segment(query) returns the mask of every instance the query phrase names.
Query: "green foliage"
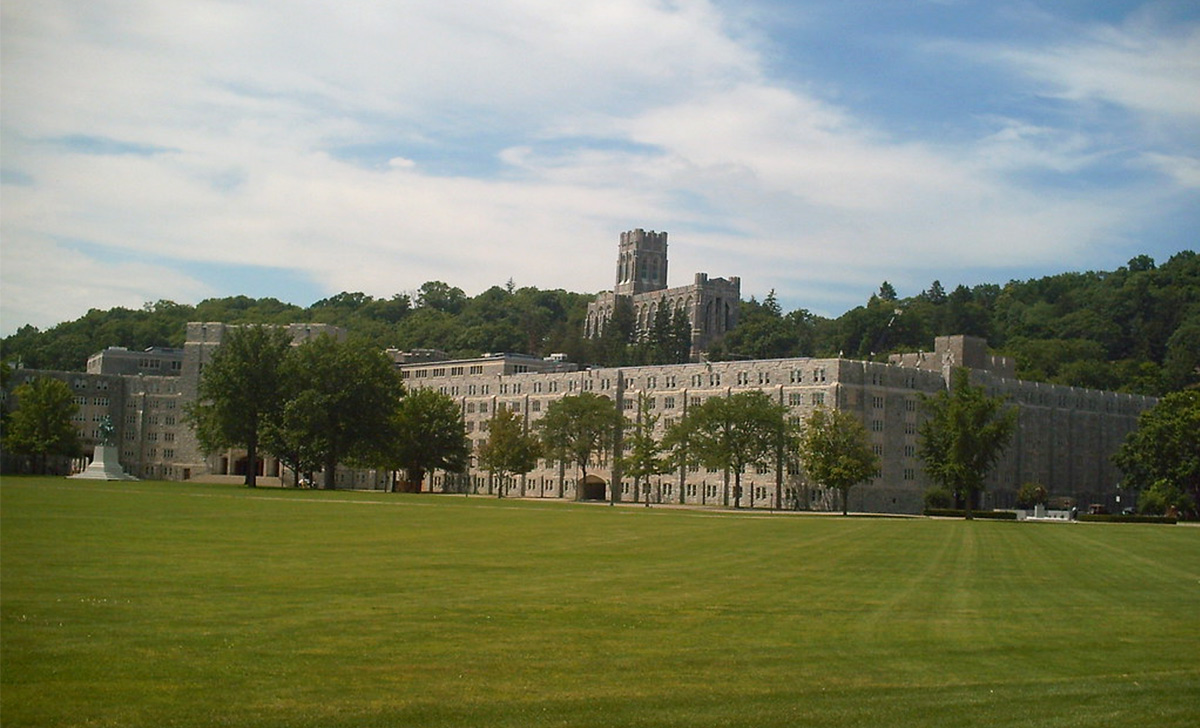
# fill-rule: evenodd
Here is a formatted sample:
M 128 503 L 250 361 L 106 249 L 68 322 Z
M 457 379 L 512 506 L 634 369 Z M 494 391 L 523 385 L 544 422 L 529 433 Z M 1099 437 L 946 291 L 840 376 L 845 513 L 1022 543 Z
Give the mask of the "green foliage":
M 535 467 L 543 448 L 538 438 L 527 431 L 525 419 L 510 409 L 499 409 L 494 412 L 489 424 L 488 438 L 481 446 L 478 453 L 480 464 L 490 472 L 496 482 L 496 492 L 498 497 L 503 497 L 505 481 L 512 475 L 524 475 Z
M 945 510 L 952 509 L 954 501 L 953 495 L 950 491 L 943 487 L 935 487 L 927 490 L 924 495 L 924 502 L 925 510 L 927 514 L 932 510 Z
M 930 507 L 926 507 L 923 514 L 927 516 L 938 517 L 963 518 L 962 517 L 995 520 L 1017 520 L 1017 514 L 1012 511 L 990 511 L 968 510 L 950 508 Z
M 1200 502 L 1200 388 L 1168 394 L 1138 418 L 1138 426 L 1127 438 L 1113 458 L 1114 463 L 1123 471 L 1125 487 L 1143 491 L 1138 505 L 1152 504 L 1156 507 L 1174 505 L 1184 513 L 1195 515 L 1196 504 Z
M 1049 497 L 1045 487 L 1038 483 L 1025 483 L 1018 490 L 1016 504 L 1018 508 L 1029 509 L 1039 505 L 1044 505 L 1048 502 Z
M 546 453 L 555 459 L 575 463 L 581 472 L 581 482 L 586 478 L 589 464 L 593 456 L 611 452 L 618 432 L 624 419 L 611 399 L 589 392 L 564 397 L 549 404 L 545 414 L 536 425 Z
M 675 462 L 695 463 L 724 472 L 725 484 L 722 501 L 724 505 L 730 505 L 729 479 L 731 472 L 734 478 L 732 501 L 735 507 L 740 506 L 742 473 L 749 467 L 777 465 L 781 452 L 792 449 L 793 440 L 787 422 L 787 408 L 772 401 L 763 391 L 752 390 L 724 397 L 715 395 L 692 409 L 672 429 L 667 441 L 676 452 Z
M 222 343 L 202 370 L 196 400 L 186 413 L 193 425 L 202 451 L 209 453 L 232 447 L 245 447 L 248 455 L 245 485 L 256 486 L 258 449 L 264 425 L 280 414 L 285 401 L 284 364 L 291 351 L 291 341 L 285 329 L 260 325 L 251 325 L 229 330 Z
M 71 388 L 63 381 L 49 377 L 39 377 L 17 386 L 13 393 L 17 406 L 8 418 L 3 435 L 3 445 L 10 453 L 31 457 L 34 463 L 34 473 L 46 473 L 47 458 L 51 456 L 74 457 L 80 455 L 81 445 L 72 419 L 78 409 Z
M 398 405 L 395 425 L 396 429 L 395 440 L 387 456 L 396 467 L 407 470 L 407 483 L 419 492 L 426 473 L 434 469 L 457 473 L 465 472 L 470 454 L 470 443 L 466 436 L 460 407 L 454 399 L 435 390 L 422 388 L 407 392 Z
M 828 410 L 819 406 L 807 417 L 799 437 L 799 459 L 812 482 L 840 490 L 842 494 L 843 516 L 848 513 L 848 493 L 852 487 L 873 477 L 880 466 L 879 458 L 873 452 L 867 431 L 855 414 L 842 410 Z
M 1113 514 L 1079 514 L 1078 521 L 1121 523 L 1166 524 L 1171 525 L 1178 522 L 1178 518 L 1161 515 L 1135 515 Z
M 919 427 L 918 455 L 924 461 L 926 471 L 934 482 L 950 491 L 960 493 L 966 499 L 966 516 L 970 519 L 977 493 L 982 492 L 985 476 L 1006 448 L 1015 427 L 1017 412 L 1015 408 L 1006 408 L 1002 397 L 989 397 L 982 387 L 971 386 L 968 369 L 957 369 L 952 374 L 950 388 L 931 396 L 922 395 L 922 401 L 928 417 Z
M 650 478 L 671 472 L 674 468 L 672 460 L 667 454 L 667 446 L 664 441 L 655 438 L 654 433 L 655 427 L 660 417 L 649 410 L 650 397 L 644 392 L 640 392 L 637 401 L 637 412 L 634 420 L 626 425 L 626 429 L 629 433 L 624 444 L 625 453 L 620 459 L 620 471 L 625 475 L 634 478 L 635 501 L 641 491 L 641 484 Z
M 303 402 L 303 409 L 293 408 L 294 419 L 287 420 L 287 430 L 294 439 L 293 443 L 320 460 L 325 478 L 324 488 L 333 488 L 336 466 L 345 460 L 364 467 L 384 467 L 390 462 L 397 439 L 397 411 L 403 391 L 400 379 L 388 357 L 378 350 L 353 342 L 339 342 L 326 334 L 296 347 L 287 360 L 285 373 L 291 392 Z

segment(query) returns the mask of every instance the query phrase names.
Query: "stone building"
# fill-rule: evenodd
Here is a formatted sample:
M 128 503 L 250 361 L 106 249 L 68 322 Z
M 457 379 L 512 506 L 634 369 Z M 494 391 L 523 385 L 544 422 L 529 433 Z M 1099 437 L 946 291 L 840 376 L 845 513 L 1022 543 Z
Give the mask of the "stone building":
M 920 397 L 945 389 L 950 366 L 965 366 L 972 369 L 972 381 L 995 395 L 1004 395 L 1019 411 L 1018 429 L 1006 453 L 987 481 L 987 506 L 1012 507 L 1021 483 L 1040 482 L 1053 494 L 1114 507 L 1119 475 L 1109 458 L 1136 424 L 1138 415 L 1156 402 L 1153 398 L 1022 381 L 1012 377 L 1012 360 L 987 354 L 985 342 L 968 336 L 938 337 L 933 353 L 895 356 L 890 363 L 809 358 L 556 371 L 481 369 L 484 360 L 399 365 L 408 386 L 435 388 L 460 402 L 467 432 L 475 452 L 486 439 L 490 417 L 500 409 L 514 410 L 531 426 L 557 398 L 586 391 L 609 397 L 631 421 L 642 405 L 659 416 L 657 435 L 705 400 L 757 389 L 769 394 L 797 424 L 818 406 L 851 411 L 861 419 L 882 465 L 875 479 L 850 491 L 850 508 L 861 511 L 915 513 L 923 508 L 923 495 L 930 485 L 917 454 L 917 433 L 922 417 Z M 742 474 L 743 494 L 736 504 L 723 473 L 694 467 L 652 480 L 648 492 L 637 492 L 630 479 L 621 477 L 610 454 L 592 462 L 587 481 L 581 483 L 575 466 L 543 460 L 527 475 L 499 483 L 474 463 L 465 476 L 435 472 L 430 478 L 434 491 L 503 493 L 511 496 L 576 499 L 606 499 L 763 508 L 836 509 L 836 493 L 809 482 L 795 465 L 778 475 L 768 468 Z
M 692 284 L 671 288 L 667 287 L 668 254 L 667 249 L 667 232 L 644 231 L 640 228 L 620 234 L 615 286 L 612 291 L 602 293 L 589 305 L 584 334 L 590 338 L 600 337 L 613 318 L 614 309 L 620 299 L 628 299 L 633 310 L 636 332 L 643 336 L 651 330 L 662 307 L 684 313 L 691 325 L 693 360 L 737 325 L 740 305 L 740 277 L 710 279 L 706 273 L 696 273 Z

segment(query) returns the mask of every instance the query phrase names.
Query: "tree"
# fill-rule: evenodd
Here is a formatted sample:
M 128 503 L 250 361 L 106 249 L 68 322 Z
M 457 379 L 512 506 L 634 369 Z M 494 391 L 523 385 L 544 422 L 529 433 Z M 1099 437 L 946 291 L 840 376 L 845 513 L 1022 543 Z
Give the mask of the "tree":
M 621 471 L 634 479 L 635 503 L 641 490 L 642 480 L 673 471 L 671 460 L 666 455 L 666 447 L 663 442 L 654 437 L 654 428 L 660 418 L 649 410 L 651 398 L 646 393 L 642 392 L 638 394 L 636 418 L 632 424 L 632 432 L 627 444 L 628 454 L 621 456 Z M 648 506 L 650 498 L 647 492 L 646 501 Z
M 293 472 L 293 486 L 299 486 L 302 475 L 310 484 L 314 472 L 323 466 L 323 454 L 319 445 L 309 434 L 318 429 L 321 415 L 317 393 L 312 391 L 300 391 L 289 397 L 280 413 L 265 424 L 261 438 L 262 447 L 274 455 Z
M 79 456 L 81 448 L 78 433 L 71 420 L 78 410 L 71 387 L 60 380 L 49 377 L 40 377 L 17 386 L 13 393 L 17 402 L 17 408 L 9 417 L 4 433 L 4 446 L 12 453 L 31 457 L 34 462 L 34 473 L 46 474 L 48 456 Z
M 534 468 L 542 451 L 542 446 L 537 437 L 527 432 L 524 419 L 516 413 L 507 409 L 497 409 L 489 422 L 488 438 L 481 446 L 479 452 L 480 464 L 488 470 L 496 484 L 496 497 L 503 497 L 503 487 L 508 477 L 514 475 L 523 475 Z
M 351 343 L 339 342 L 326 334 L 296 348 L 286 364 L 289 386 L 304 407 L 290 423 L 296 427 L 293 434 L 304 451 L 316 455 L 324 472 L 324 488 L 334 488 L 336 466 L 345 460 L 364 467 L 386 466 L 396 440 L 396 413 L 403 391 L 400 379 L 388 357 L 375 349 Z
M 1200 389 L 1191 389 L 1165 395 L 1154 407 L 1142 413 L 1134 430 L 1113 457 L 1113 461 L 1123 471 L 1125 487 L 1140 490 L 1145 494 L 1154 491 L 1152 498 L 1159 498 L 1165 502 L 1175 500 L 1175 505 L 1194 515 L 1196 507 L 1200 502 Z
M 879 459 L 873 452 L 867 431 L 860 420 L 852 413 L 840 410 L 827 410 L 819 406 L 806 419 L 800 437 L 799 459 L 810 479 L 815 482 L 841 491 L 843 515 L 848 515 L 848 493 L 852 487 L 873 477 L 880 467 Z
M 1016 504 L 1018 508 L 1029 509 L 1039 505 L 1044 505 L 1048 502 L 1049 496 L 1044 486 L 1038 483 L 1032 482 L 1023 484 L 1019 489 L 1017 493 Z
M 450 396 L 431 389 L 416 389 L 407 393 L 399 403 L 396 420 L 396 438 L 391 455 L 396 465 L 406 470 L 406 481 L 419 492 L 426 473 L 434 468 L 456 473 L 464 472 L 468 464 L 470 445 L 466 435 L 460 406 Z
M 926 471 L 934 482 L 964 497 L 966 504 L 966 519 L 972 519 L 971 511 L 978 493 L 983 491 L 985 476 L 1006 449 L 1016 424 L 1017 409 L 1006 407 L 1004 397 L 988 397 L 983 387 L 972 386 L 969 381 L 969 369 L 960 368 L 952 371 L 950 387 L 932 396 L 922 395 L 922 403 L 928 417 L 919 427 L 918 455 L 924 462 Z
M 576 395 L 569 395 L 549 404 L 545 414 L 537 423 L 537 429 L 547 454 L 558 460 L 575 462 L 581 473 L 577 497 L 582 497 L 583 491 L 582 485 L 587 478 L 588 467 L 593 456 L 609 452 L 614 448 L 623 419 L 612 400 L 590 392 L 583 392 Z M 613 483 L 614 499 L 616 491 Z
M 681 457 L 687 462 L 694 462 L 708 467 L 721 469 L 724 474 L 723 505 L 730 505 L 729 478 L 732 472 L 734 479 L 733 500 L 735 508 L 741 505 L 741 475 L 747 467 L 776 465 L 778 446 L 787 427 L 786 408 L 775 403 L 762 391 L 752 390 L 725 397 L 712 397 L 688 412 L 671 434 L 670 441 L 674 446 L 687 448 Z
M 198 386 L 197 399 L 187 413 L 194 427 L 202 450 L 209 453 L 232 447 L 244 447 L 247 452 L 247 466 L 244 483 L 249 487 L 255 487 L 261 432 L 264 424 L 279 414 L 284 402 L 283 366 L 290 353 L 291 340 L 285 329 L 255 325 L 231 329 L 209 363 L 204 366 Z
M 461 312 L 467 301 L 465 294 L 460 288 L 451 286 L 441 281 L 430 281 L 425 283 L 420 287 L 417 297 L 417 305 L 424 308 L 428 308 L 456 315 Z

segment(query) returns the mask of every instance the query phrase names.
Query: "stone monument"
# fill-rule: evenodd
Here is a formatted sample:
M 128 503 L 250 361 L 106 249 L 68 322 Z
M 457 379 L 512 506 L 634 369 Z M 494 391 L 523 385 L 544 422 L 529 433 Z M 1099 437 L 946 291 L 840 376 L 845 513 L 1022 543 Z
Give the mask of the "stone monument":
M 75 479 L 111 480 L 138 480 L 125 472 L 119 462 L 119 450 L 115 443 L 115 430 L 110 417 L 105 416 L 100 423 L 99 429 L 101 436 L 101 443 L 95 446 L 93 460 L 84 471 L 68 477 Z

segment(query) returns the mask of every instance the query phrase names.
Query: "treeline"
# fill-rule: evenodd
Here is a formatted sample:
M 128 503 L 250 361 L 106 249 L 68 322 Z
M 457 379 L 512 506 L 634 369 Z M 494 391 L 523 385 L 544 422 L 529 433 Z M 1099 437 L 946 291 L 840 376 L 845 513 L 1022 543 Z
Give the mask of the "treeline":
M 933 339 L 939 335 L 967 334 L 986 338 L 994 351 L 1014 357 L 1020 378 L 1069 385 L 1155 395 L 1200 385 L 1200 256 L 1185 250 L 1158 267 L 1150 257 L 1138 256 L 1116 271 L 1068 273 L 999 285 L 958 286 L 948 292 L 938 280 L 916 296 L 901 299 L 886 281 L 867 303 L 831 320 L 800 310 L 784 314 L 772 296 L 743 303 L 739 327 L 729 334 L 715 357 L 740 358 L 841 355 L 850 358 L 885 359 L 888 352 L 932 350 Z
M 1161 394 L 1200 384 L 1200 256 L 1185 250 L 1161 265 L 1142 255 L 1114 271 L 1069 273 L 998 285 L 958 286 L 948 291 L 936 280 L 918 295 L 902 299 L 886 281 L 866 303 L 832 319 L 802 309 L 784 313 L 773 294 L 743 302 L 739 326 L 709 354 L 713 359 L 836 356 L 881 359 L 896 351 L 931 350 L 935 336 L 962 333 L 986 338 L 994 350 L 1015 357 L 1019 377 L 1040 381 L 1147 394 Z M 585 340 L 582 335 L 590 294 L 499 285 L 470 298 L 459 288 L 435 280 L 415 291 L 378 299 L 361 293 L 341 293 L 304 308 L 269 299 L 237 297 L 206 300 L 194 306 L 163 301 L 135 309 L 92 310 L 82 318 L 42 331 L 28 325 L 0 342 L 2 358 L 32 368 L 82 370 L 88 356 L 110 345 L 139 350 L 152 346 L 182 346 L 187 321 L 242 323 L 323 322 L 345 327 L 353 337 L 381 348 L 434 348 L 462 358 L 487 352 L 564 353 L 573 361 L 607 365 L 678 362 L 683 355 L 681 322 L 663 319 L 641 340 L 634 336 L 631 316 L 616 314 L 603 339 Z

